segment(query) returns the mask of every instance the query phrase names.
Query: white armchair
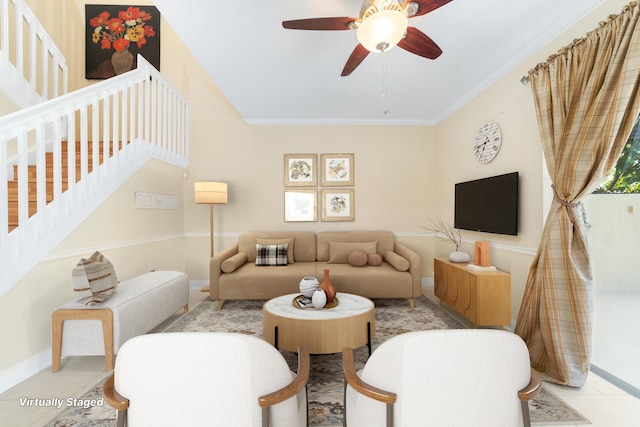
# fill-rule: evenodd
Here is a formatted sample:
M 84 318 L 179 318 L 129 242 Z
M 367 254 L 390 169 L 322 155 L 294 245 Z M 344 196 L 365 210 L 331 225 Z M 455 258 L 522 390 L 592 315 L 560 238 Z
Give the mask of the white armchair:
M 118 424 L 132 426 L 198 426 L 211 425 L 248 427 L 269 426 L 307 426 L 307 407 L 306 386 L 310 369 L 308 352 L 300 349 L 298 375 L 293 373 L 280 353 L 265 341 L 257 337 L 232 333 L 166 333 L 139 336 L 128 340 L 121 348 L 117 356 L 114 373 L 104 385 L 105 400 L 118 411 Z
M 442 427 L 485 426 L 529 426 L 528 401 L 536 395 L 541 386 L 540 375 L 531 368 L 527 347 L 520 337 L 510 332 L 495 330 L 469 330 L 465 329 L 412 332 L 397 336 L 381 344 L 373 353 L 361 371 L 355 372 L 352 349 L 344 349 L 343 362 L 345 374 L 345 425 L 349 427 L 402 426 L 421 426 L 430 425 Z

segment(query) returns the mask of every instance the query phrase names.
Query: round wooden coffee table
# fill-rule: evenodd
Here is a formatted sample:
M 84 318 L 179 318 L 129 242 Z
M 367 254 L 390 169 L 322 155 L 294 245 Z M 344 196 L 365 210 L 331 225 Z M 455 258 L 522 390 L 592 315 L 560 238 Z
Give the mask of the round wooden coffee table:
M 374 303 L 369 299 L 356 295 L 344 293 L 336 293 L 339 301 L 337 307 L 326 309 L 300 308 L 294 307 L 293 300 L 299 294 L 289 294 L 269 300 L 263 305 L 263 335 L 266 340 L 279 349 L 295 352 L 302 347 L 306 348 L 312 354 L 326 354 L 342 352 L 344 347 L 357 348 L 366 344 L 371 355 L 371 343 L 375 333 Z

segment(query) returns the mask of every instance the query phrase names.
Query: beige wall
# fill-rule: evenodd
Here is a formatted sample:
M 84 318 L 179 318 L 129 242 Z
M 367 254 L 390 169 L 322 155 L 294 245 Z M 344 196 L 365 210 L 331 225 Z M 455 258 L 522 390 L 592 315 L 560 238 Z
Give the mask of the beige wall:
M 113 194 L 42 262 L 0 299 L 0 343 L 11 343 L 11 351 L 0 352 L 0 372 L 13 366 L 47 349 L 51 344 L 51 313 L 59 306 L 73 297 L 71 271 L 80 258 L 88 257 L 96 250 L 100 250 L 113 264 L 120 281 L 154 269 L 184 271 L 183 210 L 181 169 L 152 159 L 139 170 Z M 134 194 L 137 191 L 174 195 L 179 197 L 179 210 L 160 210 L 138 209 L 134 208 Z
M 192 280 L 208 280 L 209 208 L 193 204 L 193 182 L 199 180 L 226 180 L 229 184 L 229 204 L 216 207 L 217 250 L 232 244 L 239 233 L 251 230 L 387 229 L 396 233 L 400 240 L 422 254 L 424 277 L 432 276 L 433 256 L 446 256 L 453 247 L 422 235 L 420 226 L 436 215 L 452 221 L 454 182 L 514 171 L 521 172 L 521 225 L 518 237 L 465 233 L 463 249 L 470 252 L 474 240 L 489 240 L 492 244 L 492 258 L 496 267 L 512 273 L 512 318 L 517 315 L 525 280 L 542 229 L 543 207 L 549 198 L 543 186 L 543 164 L 530 88 L 520 85 L 520 77 L 549 54 L 595 27 L 609 13 L 618 13 L 626 2 L 611 0 L 515 69 L 435 127 L 289 126 L 250 126 L 245 123 L 166 23 L 162 22 L 162 73 L 191 101 L 190 160 L 186 179 L 181 179 L 182 170 L 153 161 L 144 167 L 66 240 L 54 253 L 0 300 L 0 343 L 12 342 L 12 351 L 0 353 L 0 373 L 50 347 L 50 314 L 56 306 L 71 297 L 70 272 L 78 258 L 104 246 L 121 279 L 155 268 L 185 269 Z M 356 221 L 351 223 L 285 223 L 283 219 L 283 155 L 287 153 L 355 153 Z M 58 43 L 69 63 L 72 89 L 93 83 L 84 80 L 84 1 L 52 2 L 48 0 L 26 0 Z M 479 165 L 472 156 L 473 138 L 478 127 L 489 120 L 500 124 L 505 139 L 499 156 L 489 165 Z M 149 191 L 180 196 L 180 209 L 171 212 L 143 211 L 132 209 L 134 191 Z M 122 4 L 118 1 L 101 0 L 94 3 Z M 152 4 L 148 0 L 136 4 Z

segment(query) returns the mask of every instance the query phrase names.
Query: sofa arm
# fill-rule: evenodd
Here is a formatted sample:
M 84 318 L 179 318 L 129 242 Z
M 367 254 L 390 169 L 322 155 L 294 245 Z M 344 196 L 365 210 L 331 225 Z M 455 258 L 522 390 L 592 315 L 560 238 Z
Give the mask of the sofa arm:
M 411 273 L 413 284 L 413 294 L 414 298 L 418 297 L 422 294 L 421 279 L 421 260 L 417 253 L 416 253 L 403 244 L 396 242 L 394 246 L 394 251 L 399 255 L 407 259 L 410 265 L 409 270 L 410 275 Z
M 218 280 L 222 272 L 221 266 L 222 262 L 238 253 L 238 244 L 236 244 L 215 255 L 210 261 L 210 298 L 213 300 L 218 300 Z

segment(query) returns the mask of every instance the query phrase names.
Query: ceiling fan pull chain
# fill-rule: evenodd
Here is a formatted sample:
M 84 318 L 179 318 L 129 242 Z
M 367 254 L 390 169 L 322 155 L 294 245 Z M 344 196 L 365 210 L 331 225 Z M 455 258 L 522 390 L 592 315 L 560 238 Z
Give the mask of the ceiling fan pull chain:
M 381 92 L 382 104 L 382 112 L 385 116 L 390 113 L 389 99 L 388 92 L 388 83 L 387 60 L 387 56 L 386 51 L 382 50 L 381 69 L 381 84 L 382 88 Z
M 381 93 L 381 98 L 385 98 L 387 94 L 387 64 L 386 55 L 387 57 L 386 51 L 382 50 L 381 61 L 381 88 L 382 86 Z

